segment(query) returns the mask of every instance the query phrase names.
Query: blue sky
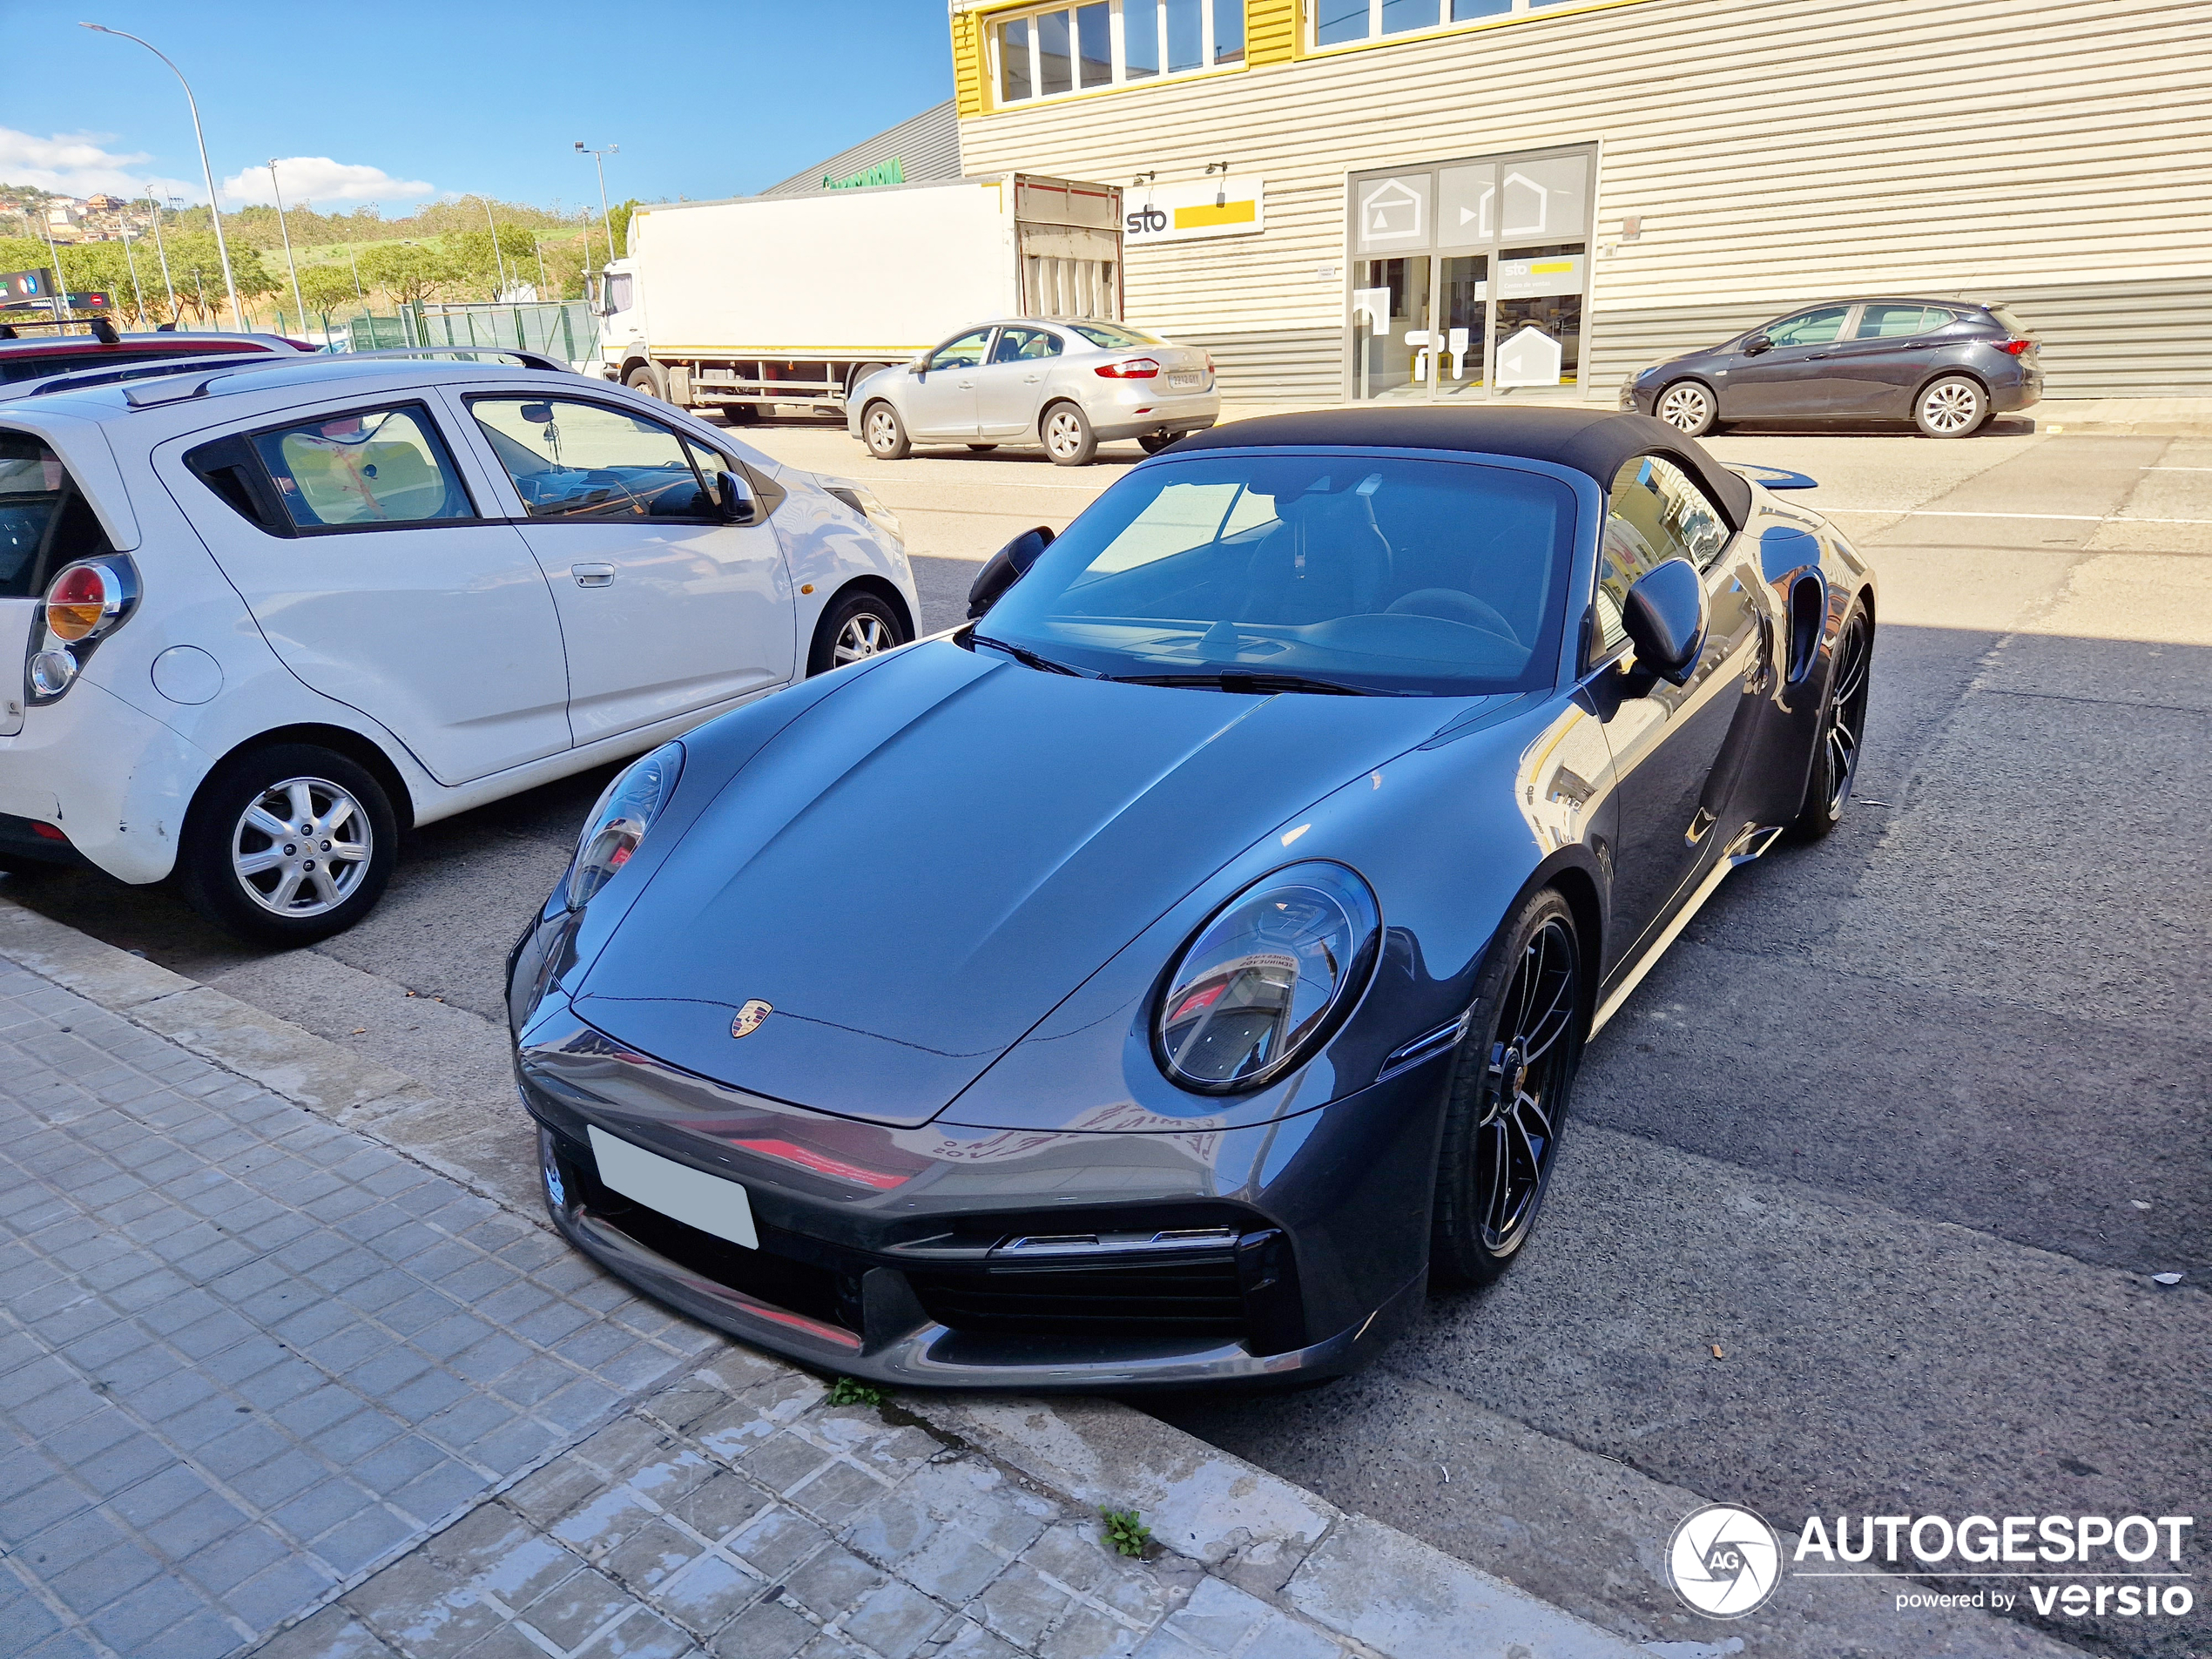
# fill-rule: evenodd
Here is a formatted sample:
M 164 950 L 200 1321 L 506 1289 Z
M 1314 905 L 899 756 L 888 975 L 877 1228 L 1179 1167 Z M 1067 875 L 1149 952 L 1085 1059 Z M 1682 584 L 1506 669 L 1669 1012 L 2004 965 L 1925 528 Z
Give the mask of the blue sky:
M 394 214 L 431 195 L 485 192 L 505 199 L 597 205 L 592 164 L 572 143 L 621 145 L 606 161 L 609 199 L 710 198 L 752 192 L 947 98 L 952 84 L 944 0 L 570 0 L 261 3 L 258 1 L 0 0 L 0 38 L 10 63 L 0 113 L 0 183 L 36 184 L 79 195 L 155 180 L 195 201 L 206 198 L 184 96 L 169 71 L 144 48 L 76 27 L 84 17 L 145 37 L 192 79 L 224 205 L 266 199 L 267 158 L 280 158 L 287 206 L 303 194 L 326 212 L 379 199 Z

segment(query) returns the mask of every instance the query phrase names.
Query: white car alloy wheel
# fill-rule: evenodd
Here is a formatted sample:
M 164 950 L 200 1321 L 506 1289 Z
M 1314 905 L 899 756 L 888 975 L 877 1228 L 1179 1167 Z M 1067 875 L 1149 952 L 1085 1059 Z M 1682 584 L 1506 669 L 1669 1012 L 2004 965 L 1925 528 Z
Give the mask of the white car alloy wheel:
M 896 412 L 887 403 L 877 403 L 868 409 L 863 421 L 863 435 L 867 448 L 878 457 L 884 459 L 903 459 L 909 451 L 908 440 Z
M 231 839 L 233 867 L 241 890 L 264 910 L 287 918 L 305 919 L 323 915 L 344 903 L 360 884 L 374 853 L 374 832 L 368 814 L 352 794 L 336 784 L 320 778 L 295 777 L 272 785 L 247 806 L 234 826 Z
M 1916 413 L 1919 427 L 1931 436 L 1960 436 L 1971 432 L 1981 424 L 1986 412 L 1986 400 L 1979 387 L 1966 379 L 1953 378 L 1936 381 L 1923 393 Z
M 1681 383 L 1669 388 L 1662 396 L 1656 410 L 1658 419 L 1690 435 L 1701 435 L 1711 427 L 1714 414 L 1713 399 L 1703 387 L 1692 383 Z
M 881 618 L 873 613 L 863 611 L 851 617 L 842 625 L 836 638 L 833 650 L 835 665 L 840 666 L 874 655 L 896 643 Z

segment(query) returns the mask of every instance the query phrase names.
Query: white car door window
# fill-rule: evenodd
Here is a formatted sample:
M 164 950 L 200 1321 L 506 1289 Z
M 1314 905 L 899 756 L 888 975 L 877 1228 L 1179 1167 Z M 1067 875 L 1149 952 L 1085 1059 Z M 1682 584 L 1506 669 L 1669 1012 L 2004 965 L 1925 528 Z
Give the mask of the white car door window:
M 1060 338 L 1044 328 L 1011 326 L 1001 328 L 988 363 L 977 370 L 978 425 L 983 435 L 1005 436 L 1029 433 L 1035 427 L 1049 377 L 1063 348 Z
M 513 484 L 526 517 L 522 530 L 553 587 L 567 644 L 571 723 L 579 745 L 714 707 L 787 681 L 794 661 L 792 602 L 776 531 L 766 523 L 733 523 L 723 516 L 712 468 L 696 467 L 685 440 L 669 426 L 619 407 L 582 399 L 502 395 L 467 399 L 477 433 Z
M 181 439 L 158 454 L 157 466 L 280 658 L 308 686 L 379 721 L 442 784 L 455 785 L 569 748 L 568 686 L 559 623 L 546 581 L 515 527 L 480 514 L 428 406 L 412 402 L 326 411 L 216 438 Z

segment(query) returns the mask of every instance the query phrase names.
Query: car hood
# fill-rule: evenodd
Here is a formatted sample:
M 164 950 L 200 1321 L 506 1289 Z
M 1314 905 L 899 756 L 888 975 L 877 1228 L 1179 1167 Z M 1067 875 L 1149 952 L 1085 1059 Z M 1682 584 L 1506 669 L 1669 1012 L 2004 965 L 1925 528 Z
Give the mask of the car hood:
M 721 789 L 664 860 L 577 988 L 576 1013 L 619 1042 L 731 1086 L 844 1116 L 906 1126 L 927 1121 L 1086 978 L 1210 875 L 1342 782 L 1421 742 L 1463 708 L 1456 700 L 1297 695 L 1259 698 L 1055 676 L 937 641 L 875 664 L 792 722 L 727 781 L 687 775 L 678 787 Z M 754 1001 L 773 1010 L 754 1023 L 738 1015 Z

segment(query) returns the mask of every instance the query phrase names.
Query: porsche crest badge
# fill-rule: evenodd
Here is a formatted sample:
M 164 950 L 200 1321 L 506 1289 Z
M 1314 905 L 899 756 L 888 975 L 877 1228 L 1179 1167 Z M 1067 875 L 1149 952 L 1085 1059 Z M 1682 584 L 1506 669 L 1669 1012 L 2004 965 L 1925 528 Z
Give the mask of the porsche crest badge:
M 733 1039 L 743 1039 L 756 1031 L 773 1010 L 771 1004 L 763 1000 L 752 999 L 739 1006 L 729 1029 Z

